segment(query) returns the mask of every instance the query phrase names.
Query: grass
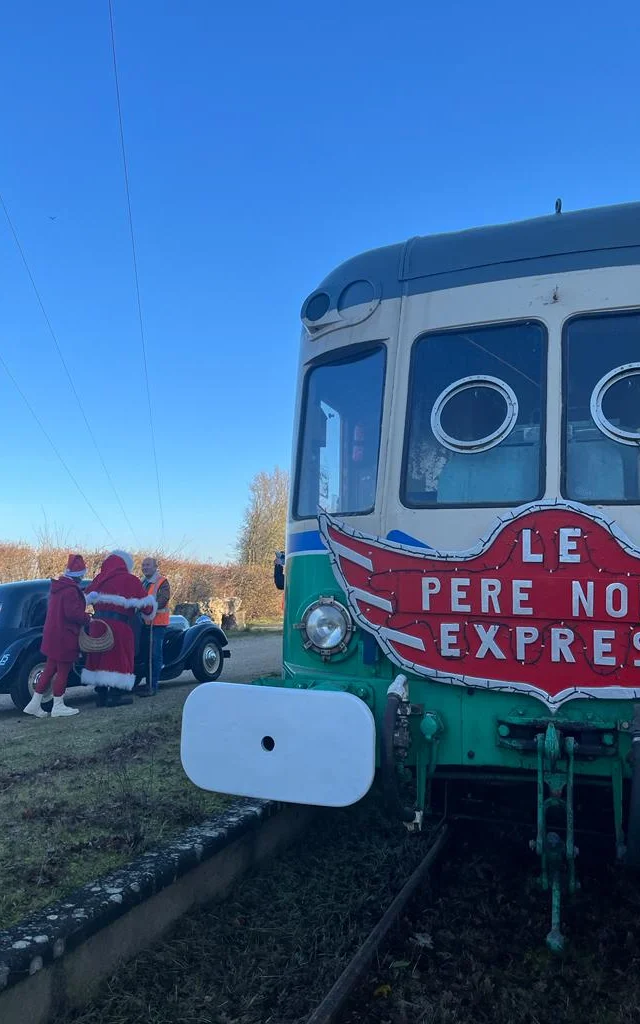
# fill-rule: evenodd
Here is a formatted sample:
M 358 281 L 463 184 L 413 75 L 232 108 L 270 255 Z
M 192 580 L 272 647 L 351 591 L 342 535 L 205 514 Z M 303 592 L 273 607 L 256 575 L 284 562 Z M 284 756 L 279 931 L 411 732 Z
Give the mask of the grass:
M 190 676 L 161 686 L 159 696 L 147 701 L 136 698 L 131 707 L 97 710 L 85 690 L 71 690 L 70 701 L 79 705 L 82 713 L 73 718 L 37 720 L 13 711 L 0 714 L 0 929 L 12 924 L 29 912 L 40 908 L 178 834 L 183 828 L 214 816 L 229 800 L 197 789 L 185 776 L 180 763 L 180 720 L 185 697 L 195 684 Z M 281 671 L 283 649 L 278 637 L 258 639 L 247 635 L 232 639 L 231 659 L 225 665 L 223 678 L 228 682 L 244 682 Z
M 226 631 L 229 637 L 246 635 L 250 634 L 251 636 L 268 634 L 271 635 L 277 634 L 282 635 L 283 631 L 283 625 L 282 620 L 265 620 L 248 621 L 245 627 Z
M 57 1020 L 56 1024 L 188 1024 L 288 1024 L 305 1021 L 314 1005 L 340 974 L 343 967 L 425 851 L 424 837 L 409 837 L 403 829 L 381 816 L 378 795 L 374 793 L 355 809 L 320 813 L 302 841 L 241 883 L 224 903 L 203 908 L 182 918 L 167 940 L 122 967 L 103 988 L 100 997 L 90 1006 Z
M 194 683 L 187 678 L 161 685 L 159 697 L 117 709 L 97 709 L 86 691 L 70 690 L 70 703 L 78 703 L 82 713 L 71 718 L 38 720 L 8 710 L 0 715 L 0 928 L 9 926 L 28 913 L 68 894 L 75 888 L 123 864 L 193 824 L 215 815 L 229 800 L 197 789 L 184 775 L 179 755 L 181 708 Z M 232 641 L 232 656 L 225 666 L 223 678 L 230 683 L 280 672 L 282 646 L 278 638 L 239 636 Z
M 612 866 L 610 845 L 598 855 L 595 849 L 581 868 L 584 889 L 565 908 L 567 947 L 562 957 L 549 952 L 543 941 L 549 926 L 549 896 L 526 884 L 536 871 L 536 858 L 528 854 L 524 832 L 471 826 L 457 831 L 442 864 L 402 916 L 387 943 L 339 1020 L 344 1024 L 635 1024 L 640 1018 L 640 942 L 637 925 L 640 903 L 639 883 Z M 60 1024 L 303 1024 L 423 854 L 425 838 L 410 836 L 381 816 L 374 793 L 356 809 L 323 813 L 297 846 L 244 881 L 224 903 L 203 908 L 181 920 L 166 941 L 137 957 L 111 977 L 92 1006 L 55 1019 Z
M 2 744 L 0 769 L 0 927 L 5 927 L 32 911 L 68 894 L 75 888 L 119 866 L 191 824 L 204 820 L 222 807 L 226 799 L 197 790 L 183 774 L 179 754 L 181 700 L 159 709 L 147 701 L 106 714 L 85 707 L 79 718 L 41 722 L 22 719 L 13 720 L 14 742 Z

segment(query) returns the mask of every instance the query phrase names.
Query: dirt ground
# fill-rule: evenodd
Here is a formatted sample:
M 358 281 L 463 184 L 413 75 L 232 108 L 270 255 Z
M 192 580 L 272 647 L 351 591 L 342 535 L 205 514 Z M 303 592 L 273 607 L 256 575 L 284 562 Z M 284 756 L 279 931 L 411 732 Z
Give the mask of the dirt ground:
M 68 692 L 68 703 L 80 708 L 80 714 L 69 719 L 33 719 L 16 710 L 6 697 L 0 707 L 0 928 L 61 897 L 78 886 L 122 864 L 188 826 L 213 815 L 224 803 L 226 798 L 196 790 L 183 773 L 179 753 L 180 722 L 184 700 L 197 683 L 189 673 L 178 680 L 162 684 L 159 695 L 118 709 L 97 709 L 90 689 L 74 688 Z M 221 679 L 233 683 L 281 673 L 281 633 L 240 635 L 230 640 L 231 657 L 225 664 Z

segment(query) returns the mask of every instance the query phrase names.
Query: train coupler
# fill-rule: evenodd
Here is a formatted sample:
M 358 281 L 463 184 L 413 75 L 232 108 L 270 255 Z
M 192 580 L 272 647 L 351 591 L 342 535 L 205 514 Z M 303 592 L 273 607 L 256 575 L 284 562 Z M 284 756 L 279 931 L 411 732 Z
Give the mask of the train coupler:
M 563 737 L 553 722 L 549 722 L 545 732 L 536 734 L 536 742 L 538 758 L 537 771 L 537 835 L 530 845 L 541 859 L 541 873 L 540 882 L 543 889 L 551 892 L 551 928 L 546 939 L 548 947 L 554 952 L 560 952 L 565 945 L 561 929 L 561 907 L 563 890 L 573 895 L 578 887 L 575 869 L 575 859 L 579 852 L 574 840 L 574 765 L 575 739 L 570 736 Z M 548 829 L 552 815 L 564 832 L 564 840 L 557 831 Z
M 419 728 L 421 736 L 421 741 L 418 746 L 416 757 L 416 809 L 414 822 L 406 825 L 409 831 L 421 831 L 425 814 L 429 815 L 431 811 L 431 789 L 437 763 L 439 742 L 444 730 L 440 717 L 434 712 L 425 712 L 421 709 L 416 709 L 422 715 Z

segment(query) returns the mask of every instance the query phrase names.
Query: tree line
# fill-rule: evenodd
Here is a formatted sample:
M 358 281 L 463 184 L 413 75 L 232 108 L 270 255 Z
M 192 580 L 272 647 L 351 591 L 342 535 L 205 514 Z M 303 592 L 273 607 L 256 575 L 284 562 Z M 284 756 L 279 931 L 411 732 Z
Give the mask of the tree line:
M 288 474 L 277 467 L 271 472 L 258 472 L 251 482 L 248 501 L 237 539 L 237 560 L 219 563 L 182 557 L 178 554 L 160 551 L 154 552 L 171 583 L 172 593 L 171 609 L 180 604 L 195 604 L 220 622 L 225 603 L 232 599 L 239 601 L 242 615 L 248 622 L 280 619 L 282 614 L 282 596 L 273 585 L 273 564 L 275 552 L 284 548 L 288 497 Z M 36 544 L 0 542 L 0 582 L 54 577 L 63 572 L 70 547 L 47 528 L 39 532 Z M 83 551 L 89 576 L 96 574 L 103 559 L 105 551 Z M 136 552 L 134 556 L 136 573 L 141 574 L 141 560 L 147 552 Z

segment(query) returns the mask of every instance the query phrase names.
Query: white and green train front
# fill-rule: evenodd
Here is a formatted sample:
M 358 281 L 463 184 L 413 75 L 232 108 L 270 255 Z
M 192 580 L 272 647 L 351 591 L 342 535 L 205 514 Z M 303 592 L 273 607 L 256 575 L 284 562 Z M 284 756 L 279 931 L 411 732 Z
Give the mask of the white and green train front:
M 371 786 L 390 700 L 395 700 L 394 742 L 405 766 L 416 770 L 416 812 L 424 808 L 426 781 L 433 774 L 498 773 L 505 779 L 540 774 L 540 758 L 613 788 L 616 838 L 622 842 L 622 780 L 628 775 L 634 701 L 640 694 L 640 207 L 634 204 L 420 239 L 355 256 L 332 272 L 304 304 L 286 565 L 283 678 L 246 685 L 211 684 L 194 689 L 184 710 L 183 763 L 193 781 L 209 790 L 331 807 L 356 802 Z

